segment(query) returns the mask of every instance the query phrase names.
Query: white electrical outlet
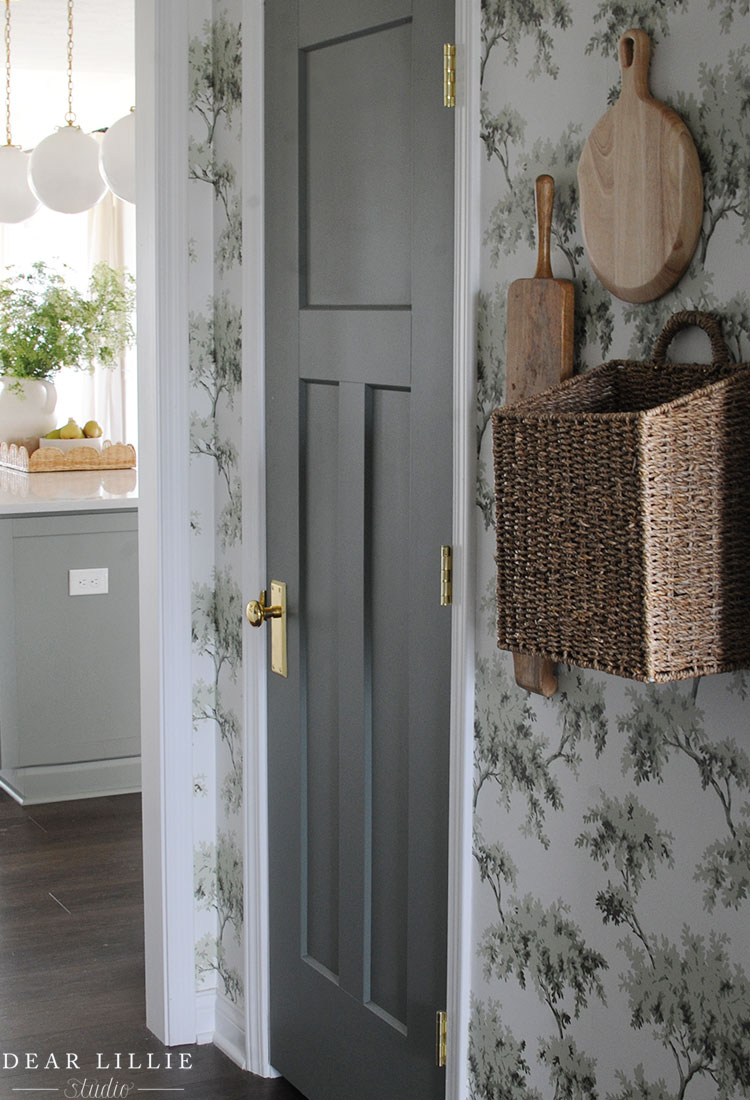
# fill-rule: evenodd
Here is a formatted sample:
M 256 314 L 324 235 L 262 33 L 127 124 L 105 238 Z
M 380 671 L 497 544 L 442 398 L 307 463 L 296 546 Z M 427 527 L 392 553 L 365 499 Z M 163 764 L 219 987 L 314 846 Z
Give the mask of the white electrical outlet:
M 108 568 L 94 568 L 92 569 L 69 569 L 69 595 L 74 596 L 94 594 L 108 594 Z

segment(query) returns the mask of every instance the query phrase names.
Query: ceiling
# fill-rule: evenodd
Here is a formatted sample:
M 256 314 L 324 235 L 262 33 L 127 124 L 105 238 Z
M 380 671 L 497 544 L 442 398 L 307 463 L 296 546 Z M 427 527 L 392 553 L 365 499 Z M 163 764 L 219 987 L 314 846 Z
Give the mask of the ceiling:
M 95 72 L 132 73 L 134 69 L 134 0 L 74 0 L 73 21 L 74 40 L 73 72 Z M 11 0 L 11 59 L 13 69 L 65 70 L 67 66 L 67 0 Z M 5 3 L 0 3 L 0 18 L 4 19 Z M 4 62 L 5 50 L 0 45 L 0 57 Z

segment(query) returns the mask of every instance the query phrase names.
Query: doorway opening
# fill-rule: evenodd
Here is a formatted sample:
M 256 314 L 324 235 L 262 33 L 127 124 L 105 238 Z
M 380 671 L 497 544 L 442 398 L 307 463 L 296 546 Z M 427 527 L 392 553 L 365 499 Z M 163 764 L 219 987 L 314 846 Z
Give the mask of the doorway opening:
M 140 726 L 138 700 L 136 469 L 30 473 L 5 466 L 0 467 L 0 534 L 3 564 L 2 609 L 4 642 L 0 676 L 0 792 L 1 964 L 5 994 L 4 1050 L 20 1033 L 40 1043 L 46 1026 L 78 1019 L 81 1042 L 92 1011 L 121 1022 L 143 1011 L 143 907 L 140 880 Z M 27 274 L 40 262 L 63 278 L 67 286 L 86 293 L 92 268 L 98 261 L 135 273 L 135 208 L 107 191 L 95 208 L 78 214 L 64 214 L 41 207 L 24 222 L 0 225 L 0 274 Z M 67 93 L 66 7 L 57 0 L 30 0 L 12 6 L 5 41 L 10 44 L 10 114 L 14 141 L 27 153 L 64 122 Z M 135 101 L 134 0 L 108 4 L 106 21 L 96 0 L 76 0 L 73 45 L 73 102 L 81 131 L 99 133 L 129 112 Z M 93 374 L 64 368 L 56 377 L 57 401 L 53 424 L 99 422 L 103 439 L 138 444 L 136 352 Z M 98 573 L 98 589 L 74 591 L 73 570 Z M 105 994 L 84 996 L 125 964 L 118 952 L 128 955 L 121 981 L 111 977 Z

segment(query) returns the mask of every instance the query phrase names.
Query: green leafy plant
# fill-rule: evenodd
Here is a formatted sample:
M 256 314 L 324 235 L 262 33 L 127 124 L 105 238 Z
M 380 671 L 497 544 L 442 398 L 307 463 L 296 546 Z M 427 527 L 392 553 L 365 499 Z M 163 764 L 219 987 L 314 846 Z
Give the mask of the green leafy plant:
M 124 349 L 134 342 L 132 318 L 135 296 L 133 277 L 102 262 L 94 266 L 86 295 L 68 285 L 63 275 L 51 269 L 44 262 L 36 262 L 29 272 L 11 274 L 0 282 L 0 373 L 12 379 L 52 380 L 61 368 L 68 367 L 92 371 L 96 365 L 113 367 Z

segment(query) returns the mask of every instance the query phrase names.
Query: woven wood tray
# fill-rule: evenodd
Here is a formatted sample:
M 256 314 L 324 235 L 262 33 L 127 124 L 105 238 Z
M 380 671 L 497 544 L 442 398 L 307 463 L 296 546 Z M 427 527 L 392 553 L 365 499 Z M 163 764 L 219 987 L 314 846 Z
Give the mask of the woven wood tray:
M 666 681 L 750 667 L 750 364 L 730 364 L 718 321 L 703 313 L 685 312 L 672 316 L 655 345 L 652 362 L 614 360 L 527 400 L 495 410 L 493 415 L 498 579 L 498 647 L 530 653 L 639 680 Z M 712 364 L 666 364 L 666 349 L 677 331 L 698 324 L 711 337 Z
M 25 446 L 0 442 L 0 465 L 30 473 L 93 470 L 128 469 L 136 467 L 136 454 L 133 445 L 105 441 L 100 452 L 84 445 L 65 451 L 53 446 L 35 449 L 30 452 Z

